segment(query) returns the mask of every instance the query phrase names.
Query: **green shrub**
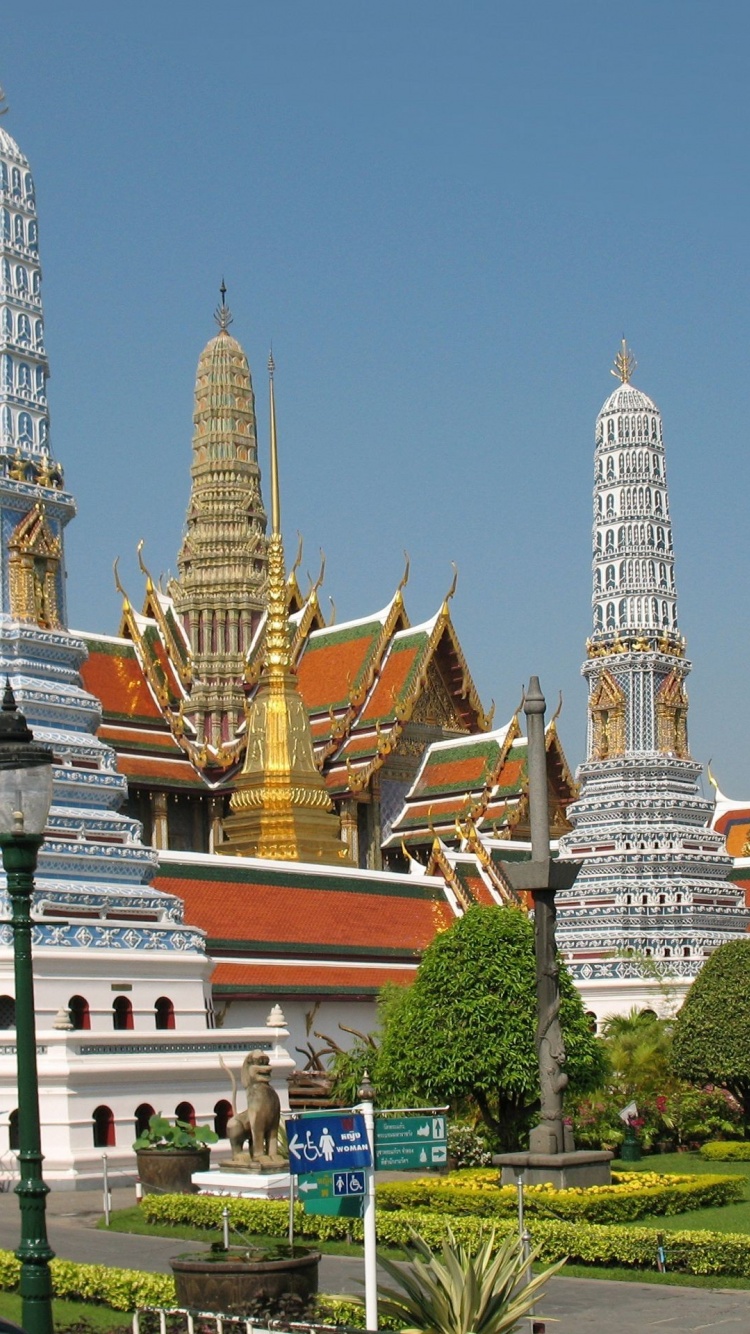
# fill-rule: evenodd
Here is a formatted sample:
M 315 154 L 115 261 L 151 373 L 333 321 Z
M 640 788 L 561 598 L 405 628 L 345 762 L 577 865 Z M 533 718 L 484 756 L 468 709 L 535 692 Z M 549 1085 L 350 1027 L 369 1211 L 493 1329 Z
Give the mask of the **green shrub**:
M 54 1258 L 50 1263 L 53 1294 L 57 1297 L 96 1302 L 116 1310 L 131 1311 L 137 1306 L 174 1305 L 176 1299 L 174 1282 L 171 1276 L 133 1270 L 112 1268 L 102 1265 L 77 1263 Z M 0 1251 L 0 1289 L 10 1291 L 17 1289 L 20 1279 L 20 1264 L 12 1252 Z
M 700 1150 L 700 1156 L 711 1161 L 750 1161 L 750 1141 L 712 1141 L 703 1145 Z
M 613 1173 L 613 1184 L 609 1186 L 556 1190 L 541 1186 L 527 1187 L 525 1191 L 526 1214 L 533 1216 L 606 1223 L 628 1222 L 650 1214 L 676 1214 L 689 1210 L 723 1205 L 743 1199 L 743 1181 L 735 1176 L 668 1176 L 664 1174 L 637 1172 Z M 473 1215 L 493 1219 L 515 1215 L 517 1208 L 516 1186 L 498 1187 L 495 1172 L 460 1174 L 468 1178 L 465 1184 L 459 1179 L 428 1179 L 386 1183 L 378 1187 L 378 1203 L 381 1209 L 427 1208 L 444 1215 Z
M 534 1247 L 544 1263 L 552 1262 L 567 1256 L 573 1263 L 655 1269 L 657 1248 L 666 1239 L 668 1269 L 693 1274 L 750 1277 L 750 1236 L 697 1231 L 660 1233 L 659 1229 L 537 1217 L 529 1219 Z M 288 1223 L 288 1204 L 284 1201 L 266 1201 L 178 1195 L 145 1197 L 142 1207 L 148 1221 L 218 1228 L 225 1203 L 229 1207 L 231 1224 L 253 1232 L 285 1236 Z M 516 1218 L 509 1216 L 490 1220 L 481 1216 L 444 1214 L 433 1209 L 379 1209 L 377 1217 L 378 1242 L 392 1247 L 408 1247 L 412 1231 L 417 1231 L 430 1246 L 440 1246 L 448 1225 L 460 1243 L 476 1247 L 492 1226 L 500 1239 L 517 1228 Z M 305 1215 L 301 1206 L 295 1206 L 295 1232 L 301 1238 L 362 1240 L 362 1220 L 329 1216 Z

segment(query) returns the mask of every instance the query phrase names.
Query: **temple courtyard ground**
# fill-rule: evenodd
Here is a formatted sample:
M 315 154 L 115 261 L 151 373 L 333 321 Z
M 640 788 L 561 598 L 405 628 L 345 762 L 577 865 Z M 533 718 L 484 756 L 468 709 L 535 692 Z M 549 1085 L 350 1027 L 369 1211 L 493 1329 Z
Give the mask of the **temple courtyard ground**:
M 547 1334 L 632 1334 L 651 1330 L 677 1334 L 716 1330 L 721 1334 L 750 1334 L 750 1289 L 663 1286 L 637 1281 L 624 1282 L 574 1277 L 562 1277 L 552 1280 L 540 1311 L 547 1323 Z M 143 1235 L 108 1232 L 97 1227 L 101 1216 L 101 1194 L 93 1190 L 79 1193 L 52 1191 L 48 1199 L 49 1236 L 57 1256 L 71 1260 L 169 1273 L 169 1257 L 179 1250 L 200 1249 L 201 1244 Z M 355 1258 L 327 1255 L 321 1260 L 320 1290 L 331 1293 L 361 1293 L 362 1261 Z M 15 1249 L 19 1236 L 18 1198 L 11 1192 L 0 1196 L 0 1248 Z M 122 1209 L 133 1205 L 133 1188 L 113 1190 L 113 1209 Z

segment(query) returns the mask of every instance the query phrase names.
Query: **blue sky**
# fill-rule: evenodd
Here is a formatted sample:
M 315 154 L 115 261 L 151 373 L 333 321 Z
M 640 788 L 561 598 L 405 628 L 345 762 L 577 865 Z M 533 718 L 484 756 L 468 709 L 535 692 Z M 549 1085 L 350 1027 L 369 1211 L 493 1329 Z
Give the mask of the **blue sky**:
M 142 536 L 153 573 L 174 569 L 188 494 L 193 382 L 198 354 L 210 335 L 221 276 L 255 377 L 262 461 L 267 447 L 265 364 L 273 340 L 282 463 L 282 512 L 289 560 L 300 529 L 307 545 L 302 568 L 316 574 L 321 546 L 327 554 L 326 586 L 341 621 L 385 605 L 402 574 L 404 547 L 412 557 L 407 606 L 413 622 L 432 616 L 459 565 L 454 617 L 479 693 L 506 720 L 531 672 L 538 674 L 552 707 L 563 690 L 562 739 L 573 766 L 584 757 L 586 688 L 578 673 L 590 624 L 591 494 L 594 419 L 611 387 L 610 362 L 625 332 L 639 362 L 634 382 L 656 400 L 664 416 L 681 625 L 692 661 L 690 747 L 732 795 L 750 795 L 749 629 L 748 256 L 749 217 L 747 60 L 750 14 L 741 3 L 441 3 L 233 3 L 42 3 L 28 16 L 20 5 L 4 13 L 0 76 L 11 109 L 4 123 L 31 160 L 37 187 L 51 384 L 52 448 L 80 505 L 67 542 L 71 625 L 115 633 L 120 612 L 110 569 L 115 555 L 134 603 L 143 595 L 134 549 Z

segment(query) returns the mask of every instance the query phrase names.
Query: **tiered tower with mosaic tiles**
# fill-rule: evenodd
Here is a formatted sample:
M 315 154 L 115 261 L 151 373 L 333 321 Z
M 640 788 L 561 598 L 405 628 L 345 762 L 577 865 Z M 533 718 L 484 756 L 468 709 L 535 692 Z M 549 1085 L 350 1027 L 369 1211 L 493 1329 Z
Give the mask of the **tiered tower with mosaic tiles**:
M 580 984 L 637 979 L 660 974 L 686 980 L 697 974 L 707 954 L 723 941 L 747 930 L 748 917 L 736 888 L 727 879 L 731 866 L 721 835 L 710 829 L 712 806 L 699 793 L 700 766 L 691 758 L 688 746 L 685 642 L 678 629 L 674 564 L 661 415 L 652 400 L 630 383 L 635 364 L 624 339 L 613 370 L 621 383 L 604 404 L 596 423 L 594 503 L 593 630 L 582 671 L 589 685 L 588 758 L 579 770 L 580 796 L 566 811 L 574 829 L 560 840 L 560 855 L 583 861 L 574 889 L 558 895 L 560 913 L 558 942 Z
M 126 780 L 117 772 L 115 752 L 95 736 L 101 717 L 100 703 L 82 688 L 79 670 L 88 653 L 82 640 L 67 629 L 63 530 L 76 511 L 73 497 L 65 488 L 62 469 L 51 456 L 46 384 L 48 372 L 45 350 L 35 194 L 29 164 L 10 135 L 0 127 L 0 681 L 7 677 L 36 738 L 49 744 L 54 751 L 54 798 L 37 878 L 35 945 L 37 966 L 61 988 L 56 1000 L 47 985 L 39 990 L 41 1010 L 67 1005 L 73 982 L 98 977 L 108 993 L 113 976 L 132 976 L 134 954 L 150 957 L 157 974 L 175 953 L 194 955 L 193 974 L 197 982 L 196 1019 L 205 1023 L 201 980 L 208 972 L 201 933 L 183 926 L 181 901 L 148 887 L 156 865 L 156 854 L 141 843 L 138 823 L 118 813 L 126 795 Z M 11 929 L 8 924 L 0 927 L 0 988 L 12 992 Z
M 179 580 L 171 582 L 169 592 L 184 623 L 192 649 L 192 688 L 183 713 L 194 722 L 196 744 L 218 747 L 232 739 L 244 718 L 243 678 L 246 655 L 265 608 L 267 579 L 266 516 L 261 497 L 254 396 L 248 362 L 242 347 L 228 332 L 231 319 L 222 282 L 221 303 L 216 312 L 219 332 L 206 346 L 199 359 L 196 381 L 191 495 L 186 518 L 186 532 L 178 559 Z

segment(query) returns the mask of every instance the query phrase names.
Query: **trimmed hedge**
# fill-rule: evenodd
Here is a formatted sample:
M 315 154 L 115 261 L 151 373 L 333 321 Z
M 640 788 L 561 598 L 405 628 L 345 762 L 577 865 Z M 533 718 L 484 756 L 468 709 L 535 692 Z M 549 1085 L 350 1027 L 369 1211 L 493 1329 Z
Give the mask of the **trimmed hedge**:
M 726 1205 L 741 1200 L 744 1195 L 744 1181 L 736 1176 L 692 1175 L 680 1176 L 641 1172 L 613 1173 L 613 1185 L 556 1190 L 543 1186 L 526 1186 L 524 1194 L 526 1212 L 530 1216 L 605 1223 L 624 1223 L 652 1214 L 673 1215 L 689 1210 Z M 492 1218 L 515 1215 L 517 1208 L 516 1186 L 498 1187 L 495 1173 L 486 1174 L 492 1180 L 487 1184 L 478 1173 L 467 1183 L 425 1179 L 383 1184 L 378 1187 L 378 1205 L 384 1209 L 429 1209 L 447 1215 L 470 1215 Z
M 698 1231 L 662 1232 L 654 1228 L 536 1218 L 532 1224 L 532 1242 L 542 1261 L 548 1264 L 565 1257 L 584 1264 L 655 1269 L 658 1245 L 666 1246 L 668 1269 L 679 1272 L 702 1275 L 722 1275 L 750 1278 L 750 1235 Z M 288 1202 L 180 1195 L 146 1196 L 142 1205 L 144 1217 L 154 1223 L 188 1225 L 219 1229 L 222 1210 L 227 1204 L 232 1225 L 256 1233 L 285 1236 L 288 1224 Z M 407 1246 L 412 1228 L 419 1232 L 432 1248 L 442 1243 L 446 1226 L 450 1226 L 458 1241 L 475 1248 L 487 1235 L 489 1221 L 481 1217 L 403 1209 L 399 1211 L 379 1210 L 377 1217 L 378 1242 L 395 1247 Z M 295 1206 L 295 1230 L 298 1236 L 322 1240 L 345 1239 L 348 1234 L 361 1241 L 363 1223 L 358 1219 L 305 1215 L 301 1206 Z M 516 1229 L 516 1219 L 501 1218 L 491 1222 L 499 1239 Z
M 711 1161 L 750 1161 L 750 1141 L 712 1141 L 703 1145 L 700 1150 L 700 1156 Z
M 49 1264 L 54 1297 L 96 1302 L 119 1311 L 133 1311 L 136 1306 L 173 1306 L 176 1300 L 174 1280 L 171 1276 L 134 1270 L 112 1268 L 102 1265 L 79 1263 L 54 1258 Z M 17 1289 L 20 1279 L 20 1264 L 12 1251 L 0 1251 L 0 1289 L 10 1291 Z

